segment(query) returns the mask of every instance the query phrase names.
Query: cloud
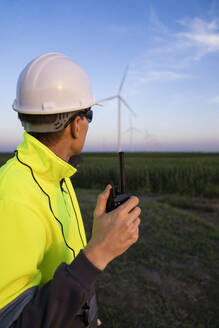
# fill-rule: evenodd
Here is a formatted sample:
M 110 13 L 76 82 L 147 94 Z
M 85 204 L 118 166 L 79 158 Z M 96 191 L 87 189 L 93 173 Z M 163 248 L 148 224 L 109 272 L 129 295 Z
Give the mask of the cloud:
M 151 71 L 146 78 L 145 76 L 145 82 L 153 81 L 164 80 L 179 80 L 184 79 L 190 77 L 186 74 L 185 74 L 169 71 Z
M 155 43 L 151 45 L 149 52 L 151 55 L 164 53 L 167 54 L 183 54 L 183 56 L 188 56 L 190 61 L 200 59 L 204 56 L 210 53 L 214 53 L 219 52 L 219 22 L 218 18 L 213 17 L 209 19 L 204 19 L 199 17 L 195 17 L 188 19 L 183 18 L 175 22 L 175 30 L 171 29 L 166 26 L 162 22 L 158 17 L 154 9 L 151 9 L 149 17 L 149 25 L 148 29 L 152 31 Z
M 128 77 L 129 82 L 126 88 L 126 89 L 129 95 L 135 96 L 139 94 L 141 91 L 141 87 L 143 87 L 147 84 L 153 82 L 159 82 L 164 83 L 174 81 L 178 81 L 187 79 L 194 78 L 194 76 L 184 73 L 177 72 L 173 71 L 156 71 L 144 69 L 133 69 L 129 72 Z
M 185 48 L 193 48 L 196 52 L 195 59 L 199 59 L 209 53 L 219 52 L 219 27 L 217 19 L 213 19 L 209 21 L 196 17 L 189 20 L 181 20 L 177 22 L 186 29 L 175 34 L 179 42 L 181 42 Z
M 179 73 L 172 71 L 150 71 L 146 72 L 140 72 L 136 74 L 136 73 L 132 72 L 132 80 L 138 81 L 138 83 L 143 84 L 153 81 L 170 81 L 186 79 L 190 77 L 188 74 Z
M 201 61 L 203 57 L 213 53 L 219 53 L 219 20 L 212 16 L 204 19 L 199 17 L 187 18 L 182 18 L 179 20 L 171 23 L 168 27 L 162 22 L 153 8 L 152 8 L 149 15 L 149 20 L 148 29 L 150 37 L 147 36 L 147 45 L 145 51 L 135 59 L 131 65 L 131 72 L 129 72 L 129 77 L 131 81 L 130 93 L 136 95 L 139 91 L 140 87 L 152 81 L 178 81 L 184 79 L 199 78 L 192 73 L 194 62 Z
M 149 17 L 149 21 L 151 30 L 157 33 L 163 34 L 167 34 L 168 33 L 168 29 L 161 21 L 158 17 L 158 16 L 156 12 L 153 8 L 151 8 Z

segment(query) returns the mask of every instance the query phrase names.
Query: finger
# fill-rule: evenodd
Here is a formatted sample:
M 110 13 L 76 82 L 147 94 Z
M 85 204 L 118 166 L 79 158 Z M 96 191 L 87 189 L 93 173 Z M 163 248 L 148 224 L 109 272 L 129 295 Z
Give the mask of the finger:
M 132 243 L 134 243 L 138 240 L 139 236 L 139 229 L 140 221 L 141 223 L 139 216 L 131 225 L 128 232 L 130 237 L 129 238 Z
M 139 201 L 139 199 L 135 196 L 131 196 L 126 202 L 119 206 L 116 210 L 119 211 L 123 212 L 123 211 L 128 213 L 134 208 L 138 205 Z
M 98 195 L 95 211 L 95 215 L 98 216 L 102 215 L 105 212 L 106 208 L 106 204 L 110 194 L 110 190 L 112 187 L 111 185 L 107 185 L 104 191 Z
M 135 222 L 133 223 L 132 230 L 132 237 L 134 242 L 136 242 L 139 238 L 139 227 L 141 220 L 140 222 L 140 218 L 137 218 Z
M 140 226 L 141 221 L 139 217 L 137 217 L 135 221 L 133 223 L 131 227 L 131 231 L 135 232 L 135 231 L 139 229 L 139 224 Z
M 128 215 L 125 220 L 125 222 L 126 226 L 130 226 L 133 225 L 136 220 L 137 220 L 141 213 L 141 211 L 140 207 L 137 207 L 133 209 Z

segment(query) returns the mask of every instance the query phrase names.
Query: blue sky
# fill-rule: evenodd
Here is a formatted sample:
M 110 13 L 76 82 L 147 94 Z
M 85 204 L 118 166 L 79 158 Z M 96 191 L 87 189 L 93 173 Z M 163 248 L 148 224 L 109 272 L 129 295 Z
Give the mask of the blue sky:
M 1 112 L 0 129 L 0 151 L 14 150 L 23 137 L 23 130 L 11 105 L 15 97 L 17 79 L 20 72 L 29 61 L 45 52 L 54 51 L 66 54 L 86 69 L 92 84 L 92 88 L 97 100 L 115 95 L 118 90 L 126 65 L 130 65 L 122 91 L 122 95 L 138 116 L 134 119 L 126 108 L 122 106 L 122 144 L 124 150 L 159 151 L 219 151 L 219 2 L 207 0 L 180 1 L 170 0 L 132 1 L 124 0 L 110 1 L 91 0 L 77 1 L 71 0 L 55 1 L 1 0 L 0 5 L 0 37 L 1 41 L 0 62 L 0 108 Z M 84 151 L 97 150 L 117 150 L 117 100 L 104 103 L 103 109 L 94 108 L 94 121 L 90 126 Z

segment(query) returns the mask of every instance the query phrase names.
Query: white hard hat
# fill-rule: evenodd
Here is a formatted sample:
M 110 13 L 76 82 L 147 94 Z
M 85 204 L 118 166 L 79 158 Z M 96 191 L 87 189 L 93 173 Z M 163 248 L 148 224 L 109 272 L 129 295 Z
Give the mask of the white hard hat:
M 71 112 L 85 109 L 97 104 L 91 90 L 90 82 L 87 74 L 83 68 L 68 57 L 60 53 L 50 52 L 51 53 L 46 53 L 38 57 L 29 63 L 20 74 L 17 84 L 17 89 L 16 98 L 12 106 L 15 111 L 26 114 L 50 114 Z

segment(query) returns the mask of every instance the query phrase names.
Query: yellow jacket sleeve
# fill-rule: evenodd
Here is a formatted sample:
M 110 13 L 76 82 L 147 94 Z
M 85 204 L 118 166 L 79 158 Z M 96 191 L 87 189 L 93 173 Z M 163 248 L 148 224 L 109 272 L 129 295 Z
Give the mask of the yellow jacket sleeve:
M 0 308 L 3 307 L 17 297 L 17 296 L 30 287 L 39 285 L 41 278 L 41 274 L 38 267 L 43 257 L 45 251 L 46 237 L 45 229 L 36 212 L 21 203 L 8 199 L 6 200 L 0 200 L 0 211 L 1 215 L 0 220 L 0 249 L 1 259 L 0 282 Z

